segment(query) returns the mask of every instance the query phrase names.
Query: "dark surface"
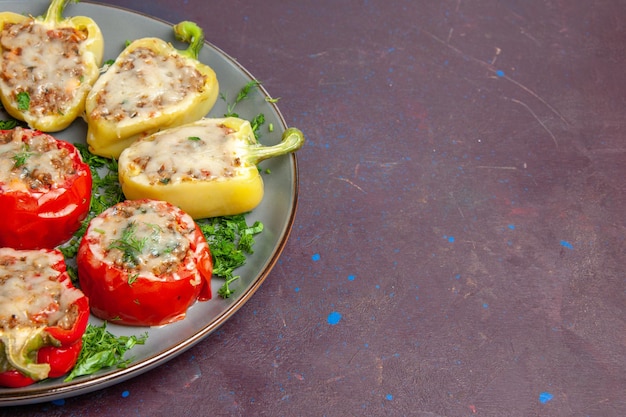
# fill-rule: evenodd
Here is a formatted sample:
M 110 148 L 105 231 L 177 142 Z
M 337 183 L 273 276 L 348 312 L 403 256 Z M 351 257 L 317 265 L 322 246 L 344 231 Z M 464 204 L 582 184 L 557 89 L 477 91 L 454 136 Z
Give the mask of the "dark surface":
M 298 213 L 291 237 L 276 267 L 254 297 L 216 333 L 164 365 L 131 380 L 94 393 L 57 402 L 0 409 L 0 416 L 403 416 L 626 416 L 626 254 L 624 214 L 626 165 L 626 78 L 626 2 L 619 0 L 460 0 L 292 1 L 118 0 L 106 1 L 173 22 L 190 18 L 203 26 L 208 40 L 237 59 L 275 96 L 288 124 L 303 129 L 309 143 L 299 152 L 300 194 Z

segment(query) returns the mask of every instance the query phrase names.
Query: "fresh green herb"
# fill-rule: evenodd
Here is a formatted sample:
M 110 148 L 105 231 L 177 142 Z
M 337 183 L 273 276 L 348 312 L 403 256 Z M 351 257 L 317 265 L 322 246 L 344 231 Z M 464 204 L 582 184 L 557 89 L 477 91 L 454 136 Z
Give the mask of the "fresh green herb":
M 265 100 L 266 102 L 271 103 L 276 103 L 281 99 L 279 98 L 273 98 L 267 97 Z
M 132 285 L 137 279 L 139 276 L 139 274 L 137 273 L 133 274 L 129 274 L 128 279 L 128 285 Z
M 269 123 L 268 128 L 268 130 L 270 133 L 274 131 L 274 127 L 273 123 Z
M 233 275 L 232 277 L 226 278 L 224 283 L 218 290 L 218 294 L 220 297 L 225 299 L 230 297 L 235 291 L 230 288 L 230 284 L 240 278 L 239 276 L 235 276 Z
M 148 337 L 147 332 L 140 336 L 115 336 L 107 330 L 107 323 L 105 322 L 100 326 L 96 326 L 89 324 L 83 336 L 83 346 L 77 362 L 69 375 L 65 378 L 65 382 L 70 381 L 76 377 L 86 375 L 92 374 L 102 369 L 112 367 L 124 368 L 131 363 L 132 358 L 125 358 L 125 353 L 136 345 L 139 344 L 143 345 Z
M 252 226 L 248 225 L 244 214 L 239 215 L 226 216 L 208 219 L 202 219 L 197 222 L 201 230 L 204 234 L 210 246 L 214 265 L 213 274 L 218 277 L 223 278 L 225 281 L 217 293 L 224 298 L 228 298 L 234 291 L 230 289 L 230 284 L 240 277 L 234 275 L 234 270 L 246 263 L 246 254 L 253 254 L 254 236 L 263 230 L 263 224 L 257 220 Z
M 227 104 L 227 110 L 224 116 L 227 117 L 239 117 L 239 114 L 235 112 L 236 106 L 248 97 L 253 88 L 259 87 L 262 84 L 256 80 L 252 80 L 245 84 L 242 88 L 238 93 L 236 97 L 232 103 Z M 254 134 L 257 139 L 259 138 L 259 130 L 261 126 L 265 123 L 265 117 L 263 114 L 259 114 L 254 118 L 250 121 Z M 220 94 L 221 98 L 225 101 L 227 101 L 226 95 Z M 274 100 L 272 99 L 265 99 L 268 100 Z
M 33 155 L 33 153 L 29 151 L 29 147 L 26 143 L 23 147 L 23 150 L 15 154 L 12 158 L 14 162 L 14 168 L 18 168 L 24 166 L 29 157 Z
M 237 105 L 248 97 L 252 89 L 257 87 L 261 85 L 260 81 L 253 80 L 246 83 L 239 92 L 233 102 L 227 105 L 227 110 L 224 116 L 227 117 L 239 117 L 239 115 L 235 112 L 235 108 Z M 224 101 L 227 101 L 227 97 L 223 94 L 219 94 Z
M 258 140 L 260 134 L 259 133 L 260 128 L 265 122 L 265 117 L 262 113 L 258 115 L 251 121 L 251 126 L 255 136 Z
M 0 121 L 0 130 L 10 130 L 14 128 L 18 125 L 18 122 L 16 120 L 12 119 L 10 120 L 4 120 Z
M 30 106 L 30 96 L 28 92 L 22 91 L 17 94 L 16 99 L 18 107 L 18 110 L 24 111 L 29 110 Z
M 201 139 L 199 137 L 195 136 L 192 136 L 188 137 L 188 140 L 195 141 L 200 141 Z
M 148 238 L 138 239 L 136 236 L 136 230 L 137 226 L 136 223 L 131 221 L 124 229 L 120 238 L 115 240 L 108 246 L 107 250 L 117 249 L 123 252 L 123 261 L 130 266 L 135 266 L 139 264 L 138 257 L 143 251 Z
M 76 256 L 80 242 L 91 220 L 108 208 L 124 200 L 124 197 L 118 177 L 118 168 L 116 160 L 95 155 L 90 152 L 87 145 L 80 143 L 74 143 L 80 152 L 83 160 L 90 166 L 92 177 L 92 194 L 91 199 L 90 212 L 70 241 L 59 248 L 67 259 L 71 259 Z

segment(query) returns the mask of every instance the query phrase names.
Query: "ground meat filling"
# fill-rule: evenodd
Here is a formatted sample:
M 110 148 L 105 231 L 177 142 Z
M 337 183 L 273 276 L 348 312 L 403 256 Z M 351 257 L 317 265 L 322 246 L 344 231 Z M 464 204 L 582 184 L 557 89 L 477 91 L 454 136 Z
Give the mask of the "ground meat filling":
M 64 28 L 50 29 L 30 19 L 20 23 L 5 24 L 0 34 L 0 45 L 2 49 L 2 61 L 0 65 L 0 79 L 11 94 L 13 101 L 17 104 L 20 93 L 26 93 L 29 101 L 27 110 L 34 116 L 46 116 L 66 113 L 76 99 L 79 88 L 86 72 L 86 66 L 80 52 L 80 45 L 88 37 L 85 32 L 70 27 Z
M 0 184 L 4 184 L 16 189 L 22 189 L 34 191 L 45 191 L 64 183 L 72 176 L 76 174 L 76 169 L 67 149 L 58 147 L 55 140 L 44 134 L 27 134 L 20 127 L 13 130 L 0 131 Z
M 40 256 L 26 256 L 16 257 L 12 254 L 8 255 L 0 254 L 0 300 L 2 304 L 0 308 L 0 329 L 11 329 L 23 325 L 43 327 L 56 324 L 61 303 L 61 299 L 65 286 L 58 281 L 58 272 L 51 269 L 50 258 L 44 254 Z M 65 320 L 75 320 L 76 314 L 69 318 Z
M 152 205 L 138 205 L 119 206 L 112 215 L 103 220 L 102 229 L 112 231 L 100 236 L 102 247 L 106 249 L 105 256 L 108 261 L 132 274 L 139 274 L 143 271 L 148 271 L 157 276 L 175 273 L 184 261 L 190 249 L 189 235 L 192 231 L 187 224 L 178 221 L 170 212 L 164 211 Z
M 202 93 L 207 78 L 178 54 L 162 55 L 149 48 L 143 47 L 138 47 L 126 55 L 109 71 L 115 71 L 114 75 L 96 95 L 96 107 L 90 112 L 90 117 L 94 119 L 101 119 L 118 122 L 128 119 L 139 118 L 153 118 L 163 109 L 179 103 L 191 94 Z

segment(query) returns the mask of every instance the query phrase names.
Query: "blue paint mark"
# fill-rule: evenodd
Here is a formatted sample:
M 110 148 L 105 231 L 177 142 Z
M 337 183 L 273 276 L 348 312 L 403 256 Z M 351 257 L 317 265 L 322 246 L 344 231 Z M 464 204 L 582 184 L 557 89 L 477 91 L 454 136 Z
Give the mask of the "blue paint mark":
M 496 73 L 497 76 L 500 77 L 504 77 L 505 75 L 504 71 L 500 70 L 497 70 Z
M 455 277 L 456 280 L 459 280 L 461 278 L 461 274 L 457 274 Z
M 543 404 L 545 404 L 553 399 L 553 395 L 551 393 L 547 392 L 541 392 L 539 396 L 539 401 Z
M 312 255 L 312 260 L 315 261 L 315 262 L 320 260 L 321 258 L 320 254 L 316 253 L 317 254 Z
M 510 230 L 515 230 L 515 225 L 513 224 L 509 224 L 508 227 Z
M 448 236 L 444 235 L 444 239 L 448 240 L 448 242 L 453 243 L 455 240 L 454 236 Z
M 130 394 L 128 390 L 124 390 L 126 391 L 123 391 L 121 395 L 123 399 L 124 398 L 127 398 Z
M 355 275 L 349 275 L 348 278 L 349 281 L 354 281 L 356 277 Z
M 561 240 L 560 243 L 560 245 L 568 249 L 573 249 L 573 245 L 569 242 L 564 240 Z
M 488 309 L 489 306 L 488 303 L 483 303 L 483 305 L 482 305 L 484 309 Z
M 335 325 L 338 324 L 342 317 L 341 313 L 335 311 L 330 313 L 327 318 L 327 322 L 331 325 Z
M 57 406 L 61 406 L 65 405 L 65 399 L 56 399 L 58 400 L 53 400 L 52 403 L 53 404 Z
M 380 289 L 380 285 L 376 285 L 375 287 L 376 289 Z
M 385 398 L 387 398 L 385 399 L 389 401 L 393 400 L 393 395 L 391 394 L 387 394 Z
M 299 292 L 300 290 L 299 286 L 298 288 L 297 286 L 294 290 L 295 292 Z

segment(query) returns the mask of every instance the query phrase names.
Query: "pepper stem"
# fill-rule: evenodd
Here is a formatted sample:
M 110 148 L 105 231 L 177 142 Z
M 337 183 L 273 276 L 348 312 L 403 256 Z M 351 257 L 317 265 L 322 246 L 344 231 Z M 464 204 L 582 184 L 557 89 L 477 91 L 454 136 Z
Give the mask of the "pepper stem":
M 269 158 L 294 152 L 301 148 L 304 144 L 305 138 L 303 134 L 299 129 L 291 127 L 291 128 L 286 129 L 282 136 L 282 139 L 280 143 L 272 146 L 260 146 L 249 148 L 248 161 L 255 164 Z
M 70 1 L 78 3 L 79 0 L 52 0 L 52 1 L 44 17 L 44 23 L 55 23 L 59 22 L 63 20 L 63 12 L 67 5 Z
M 35 380 L 39 380 L 47 378 L 50 368 L 49 363 L 36 363 L 33 359 L 31 353 L 37 351 L 43 344 L 42 334 L 43 328 L 28 328 L 12 333 L 5 333 L 0 336 L 0 340 L 4 346 L 6 358 L 11 365 L 21 373 Z
M 201 49 L 204 45 L 204 32 L 196 23 L 189 21 L 184 21 L 174 25 L 173 29 L 176 39 L 183 42 L 189 43 L 189 47 L 185 50 L 177 50 L 182 55 L 197 60 Z

